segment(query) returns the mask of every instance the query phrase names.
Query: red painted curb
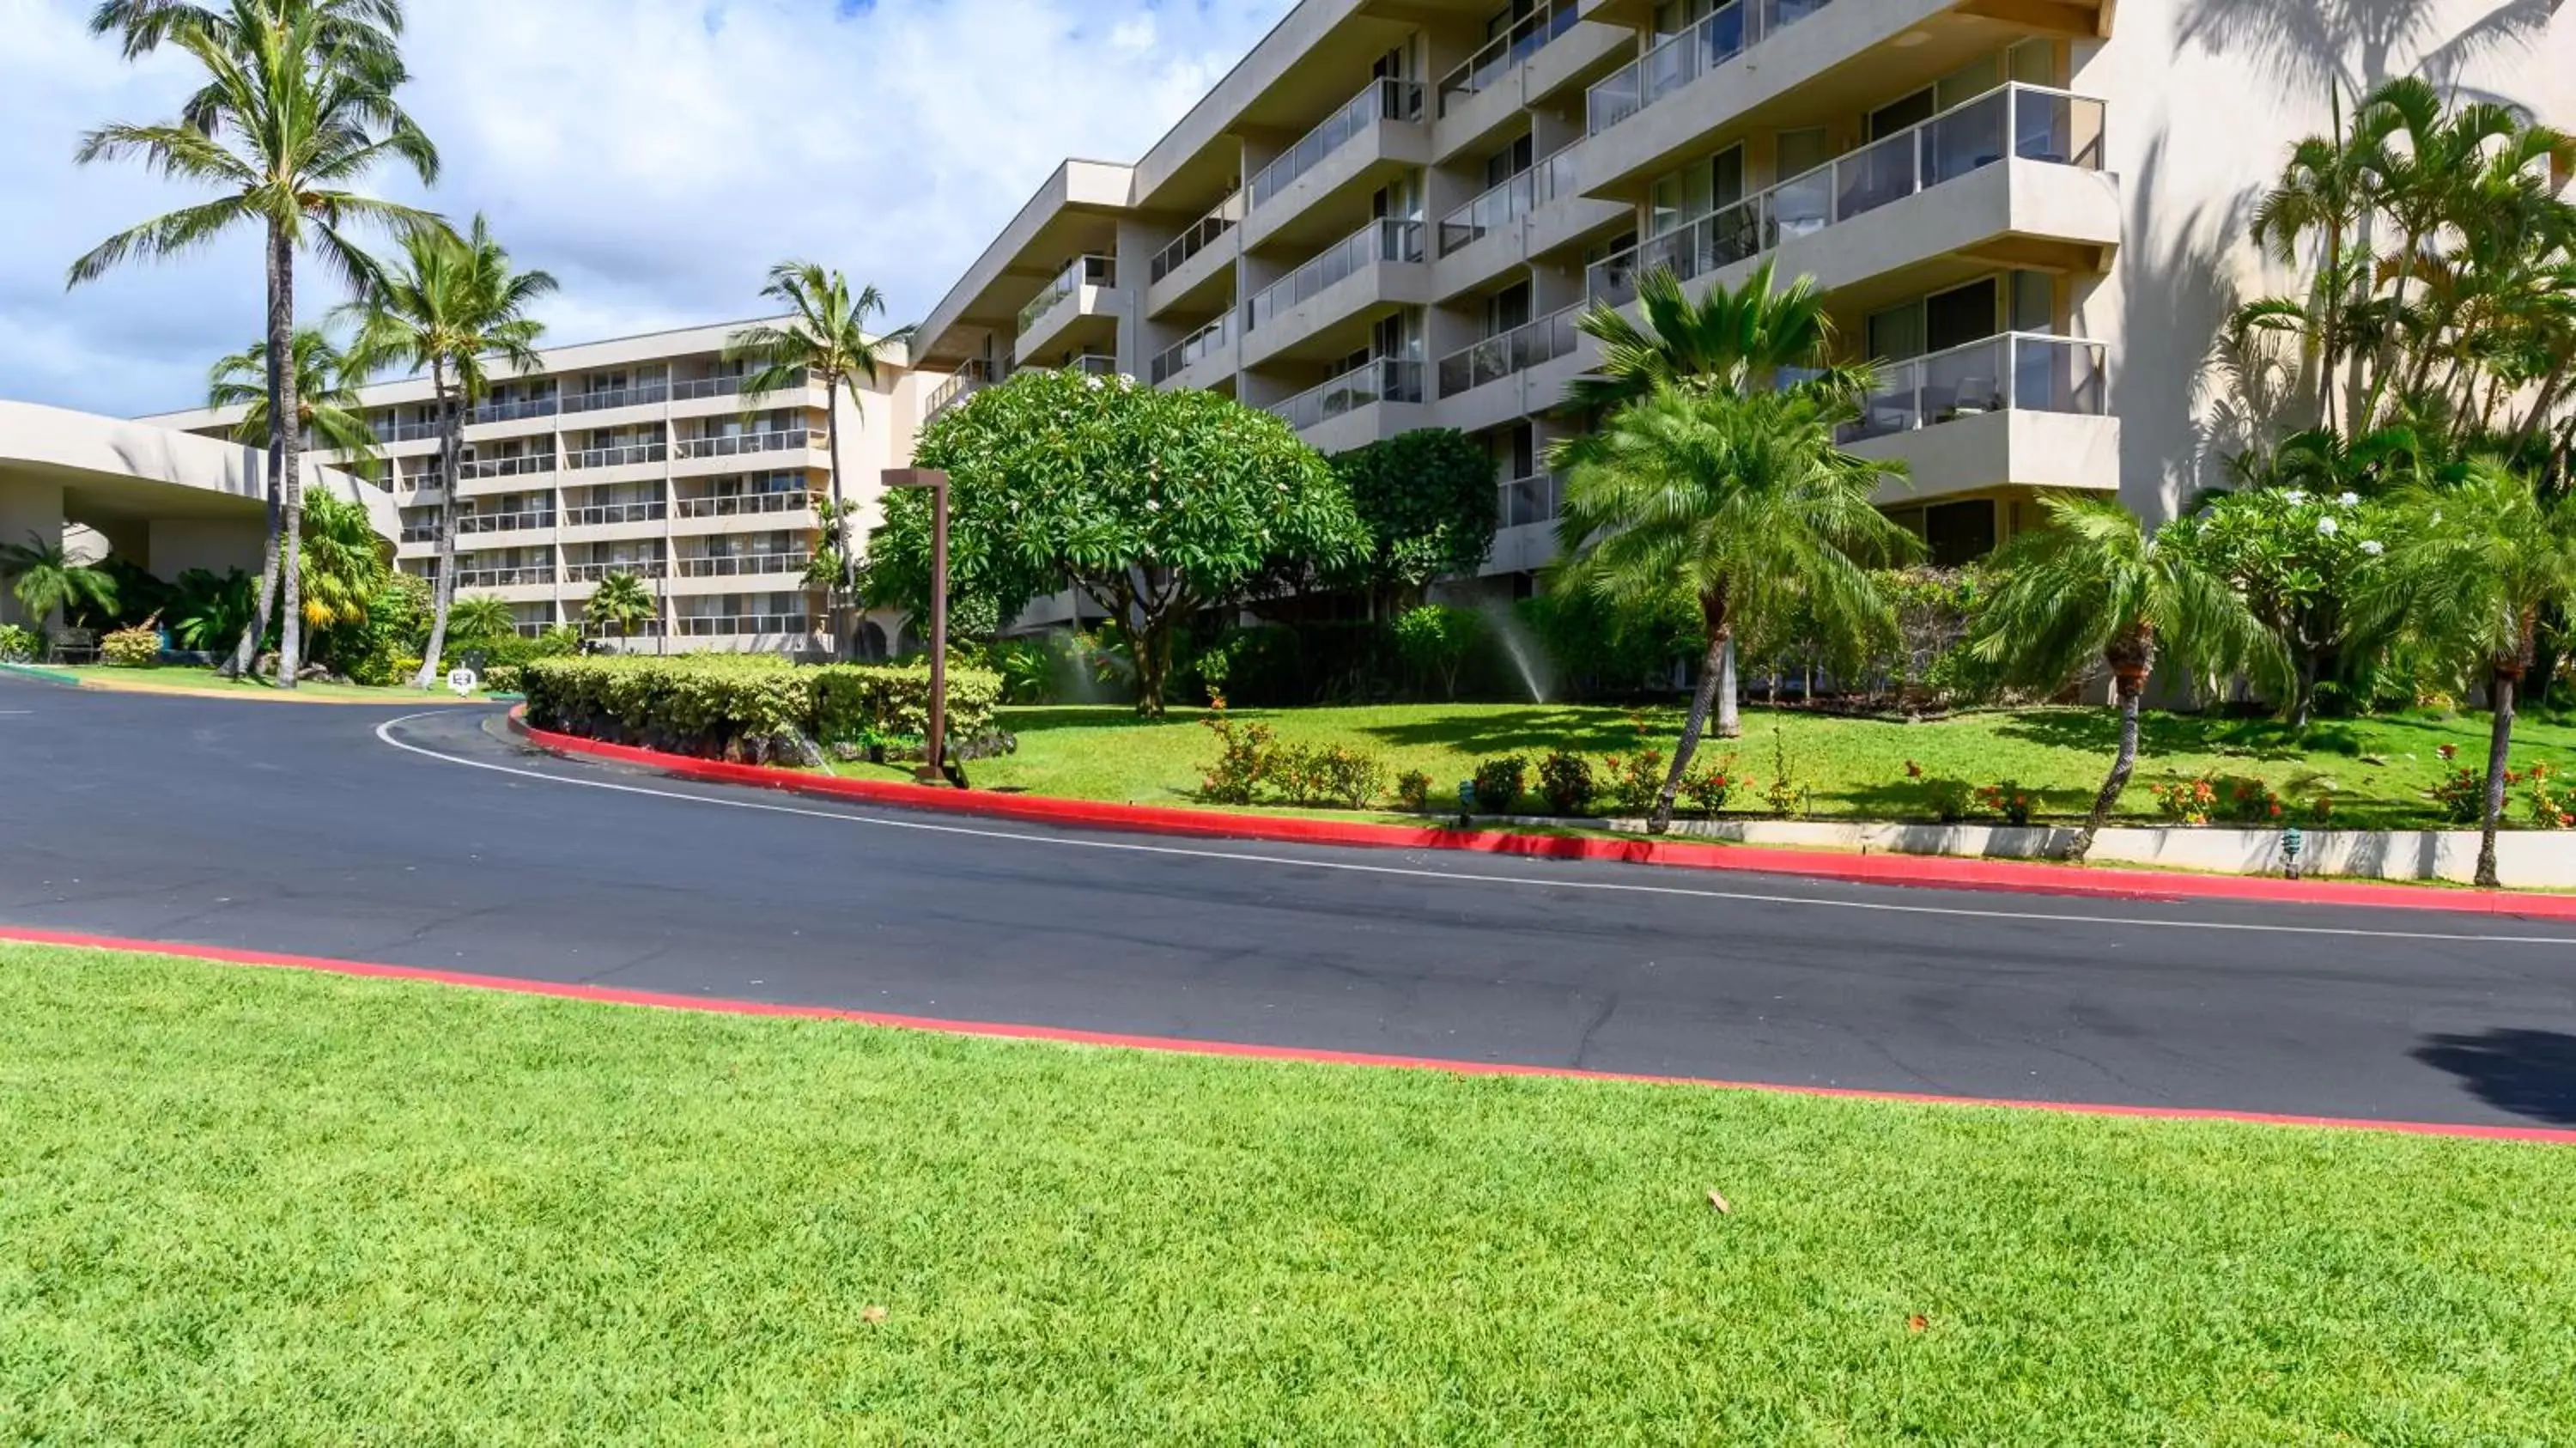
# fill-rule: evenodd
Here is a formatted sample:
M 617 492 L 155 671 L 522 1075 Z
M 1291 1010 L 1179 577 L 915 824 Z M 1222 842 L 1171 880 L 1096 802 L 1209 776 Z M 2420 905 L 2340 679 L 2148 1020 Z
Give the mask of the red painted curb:
M 517 706 L 508 715 L 512 729 L 551 754 L 600 758 L 645 767 L 672 777 L 913 809 L 1138 833 L 1408 850 L 1439 850 L 1804 877 L 1859 883 L 1954 890 L 2165 902 L 2204 899 L 2385 908 L 2576 922 L 2576 897 L 2444 890 L 2393 884 L 2196 876 L 1994 860 L 1890 855 L 1841 856 L 1754 846 L 1639 838 L 1558 837 L 1230 813 L 1219 811 L 965 792 L 890 781 L 859 780 L 681 756 L 535 729 Z
M 1670 1086 L 1877 1103 L 2013 1110 L 2131 1119 L 2217 1122 L 2576 1146 L 2576 1130 L 2372 1120 L 2193 1108 L 2168 1108 L 1969 1097 L 1760 1083 L 1366 1053 L 960 1020 L 693 996 L 205 946 L 0 926 L 0 941 L 166 957 L 266 968 L 290 969 L 355 978 L 406 981 L 567 1000 L 720 1015 L 827 1021 L 938 1034 L 1291 1063 L 1439 1072 L 1468 1077 L 1536 1078 Z

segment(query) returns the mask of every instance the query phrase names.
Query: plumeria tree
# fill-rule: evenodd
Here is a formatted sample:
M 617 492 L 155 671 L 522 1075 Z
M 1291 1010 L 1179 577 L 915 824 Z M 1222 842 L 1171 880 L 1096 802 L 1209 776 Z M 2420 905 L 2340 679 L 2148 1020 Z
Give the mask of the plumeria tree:
M 2384 553 L 2391 528 L 2387 508 L 2350 491 L 2327 496 L 2299 488 L 2260 488 L 2215 495 L 2176 527 L 2175 542 L 2189 551 L 2201 566 L 2230 584 L 2289 651 L 2293 673 L 2285 709 L 2292 726 L 2304 729 L 2313 717 L 2319 681 L 2334 676 L 2357 629 L 2349 602 L 2366 569 Z
M 977 395 L 924 428 L 915 451 L 918 465 L 952 474 L 951 595 L 978 598 L 1002 618 L 1069 584 L 1125 644 L 1135 665 L 1139 713 L 1159 717 L 1165 705 L 1177 633 L 1202 610 L 1242 601 L 1285 572 L 1328 572 L 1352 561 L 1367 539 L 1347 493 L 1327 462 L 1278 418 L 1213 392 L 1156 390 L 1125 378 L 1031 369 Z M 930 593 L 931 499 L 908 490 L 887 498 L 884 522 L 872 537 L 870 578 L 879 603 L 924 612 Z

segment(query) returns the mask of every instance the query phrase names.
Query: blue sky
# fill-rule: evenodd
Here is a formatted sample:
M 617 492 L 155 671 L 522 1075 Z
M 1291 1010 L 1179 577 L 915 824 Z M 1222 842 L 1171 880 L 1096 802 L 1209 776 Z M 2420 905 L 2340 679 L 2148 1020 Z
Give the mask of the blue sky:
M 446 175 L 421 201 L 460 221 L 482 210 L 522 264 L 554 271 L 564 291 L 544 312 L 554 340 L 569 342 L 755 314 L 761 273 L 783 256 L 812 256 L 882 288 L 894 323 L 915 320 L 1064 155 L 1133 160 L 1290 7 L 1277 0 L 411 0 L 409 107 L 441 147 Z M 190 84 L 177 56 L 129 66 L 82 25 L 91 0 L 0 0 L 0 95 L 13 144 L 0 152 L 0 397 L 127 415 L 199 403 L 208 361 L 257 337 L 262 309 L 256 241 L 245 235 L 179 261 L 132 269 L 67 294 L 63 272 L 74 258 L 118 229 L 201 197 L 131 166 L 73 166 L 79 134 L 102 121 L 164 121 Z M 340 300 L 317 271 L 302 286 L 308 318 Z M 414 196 L 389 176 L 386 194 Z

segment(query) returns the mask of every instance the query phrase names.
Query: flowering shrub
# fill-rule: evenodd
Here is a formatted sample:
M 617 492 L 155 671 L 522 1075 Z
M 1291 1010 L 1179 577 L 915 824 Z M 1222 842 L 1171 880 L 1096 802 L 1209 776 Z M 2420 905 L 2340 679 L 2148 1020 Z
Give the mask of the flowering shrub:
M 1655 807 L 1666 776 L 1664 756 L 1660 750 L 1645 747 L 1642 743 L 1631 753 L 1607 755 L 1603 761 L 1603 788 L 1614 809 L 1623 814 L 1642 815 Z
M 108 666 L 128 668 L 148 667 L 157 661 L 161 650 L 161 638 L 157 629 L 146 626 L 119 630 L 105 635 L 99 645 L 101 661 Z
M 2030 824 L 2035 805 L 2035 796 L 2015 781 L 2005 780 L 1985 787 L 1977 793 L 1978 805 L 1982 812 L 2002 819 L 2011 826 L 2022 827 Z
M 2218 804 L 2215 817 L 2234 823 L 2263 824 L 2278 820 L 2283 814 L 2283 805 L 2271 787 L 2259 778 L 2229 777 L 2217 781 Z
M 1473 791 L 1479 808 L 1490 813 L 1507 813 L 1515 806 L 1524 790 L 1529 770 L 1528 762 L 1523 756 L 1514 755 L 1486 760 L 1479 764 L 1473 779 Z
M 1408 770 L 1396 780 L 1397 801 L 1404 810 L 1417 813 L 1428 812 L 1433 781 L 1427 773 L 1419 770 Z
M 1796 760 L 1786 744 L 1785 732 L 1774 726 L 1774 768 L 1772 780 L 1764 792 L 1765 799 L 1774 814 L 1784 818 L 1803 813 L 1811 791 L 1798 781 Z
M 1221 709 L 1201 722 L 1219 741 L 1219 758 L 1204 771 L 1200 795 L 1207 802 L 1236 805 L 1252 805 L 1259 790 L 1270 781 L 1279 764 L 1273 729 L 1259 723 L 1239 724 Z
M 1733 756 L 1729 756 L 1718 765 L 1692 776 L 1685 781 L 1684 789 L 1694 806 L 1713 817 L 1724 810 L 1735 783 L 1731 772 L 1734 766 Z
M 1909 760 L 1905 766 L 1908 789 L 1916 796 L 1921 812 L 1944 824 L 1955 824 L 1967 819 L 1975 793 L 1967 781 L 1928 775 L 1918 763 Z
M 1595 789 L 1594 777 L 1589 763 L 1579 755 L 1561 750 L 1548 754 L 1541 762 L 1538 771 L 1540 794 L 1551 814 L 1562 817 L 1578 817 L 1588 814 Z
M 2461 766 L 2450 771 L 2432 787 L 2431 797 L 2446 821 L 2456 824 L 2476 824 L 2483 820 L 2486 781 L 2481 771 Z M 2453 750 L 2447 758 L 2455 758 L 2457 751 Z
M 1283 802 L 1294 806 L 1366 809 L 1385 788 L 1386 771 L 1382 763 L 1358 750 L 1339 745 L 1319 746 L 1290 746 L 1276 750 L 1267 775 Z
M 2535 764 L 2522 775 L 2529 820 L 2534 829 L 2557 830 L 2576 828 L 2576 787 L 2565 782 L 2551 766 L 2544 762 Z
M 2217 789 L 2214 780 L 2204 777 L 2198 779 L 2155 784 L 2150 789 L 2160 811 L 2167 818 L 2183 825 L 2206 825 L 2210 820 L 2218 800 Z

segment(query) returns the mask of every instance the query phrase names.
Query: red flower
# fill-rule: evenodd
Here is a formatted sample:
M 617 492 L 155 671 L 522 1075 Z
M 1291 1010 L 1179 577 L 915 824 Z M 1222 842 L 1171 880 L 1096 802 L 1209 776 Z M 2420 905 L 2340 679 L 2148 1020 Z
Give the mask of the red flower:
M 1923 771 L 1919 764 L 1910 760 L 1905 765 L 1907 776 L 1914 779 L 1920 779 L 1923 775 Z

